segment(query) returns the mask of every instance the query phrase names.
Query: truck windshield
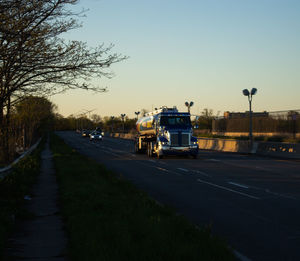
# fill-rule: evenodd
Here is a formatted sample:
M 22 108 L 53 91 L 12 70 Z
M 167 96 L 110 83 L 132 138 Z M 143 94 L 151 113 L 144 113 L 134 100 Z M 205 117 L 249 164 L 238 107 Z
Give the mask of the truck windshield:
M 181 127 L 186 128 L 191 126 L 191 124 L 190 117 L 186 116 L 161 116 L 160 123 L 161 126 L 174 127 Z

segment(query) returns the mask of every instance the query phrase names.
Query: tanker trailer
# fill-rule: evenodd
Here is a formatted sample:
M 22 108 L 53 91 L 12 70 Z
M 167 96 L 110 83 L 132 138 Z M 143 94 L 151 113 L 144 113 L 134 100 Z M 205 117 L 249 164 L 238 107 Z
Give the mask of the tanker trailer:
M 192 136 L 192 126 L 190 118 L 190 113 L 182 112 L 178 112 L 177 107 L 172 108 L 162 107 L 159 109 L 148 113 L 143 117 L 137 121 L 136 126 L 138 134 L 135 139 L 135 153 L 147 152 L 148 157 L 150 157 L 156 154 L 159 159 L 166 155 L 190 155 L 197 159 L 198 151 L 198 147 L 197 138 Z

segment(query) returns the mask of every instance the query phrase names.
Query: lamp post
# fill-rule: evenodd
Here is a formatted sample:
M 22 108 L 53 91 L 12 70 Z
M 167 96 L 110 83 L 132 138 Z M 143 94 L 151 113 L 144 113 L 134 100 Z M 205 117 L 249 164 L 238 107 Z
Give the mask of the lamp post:
M 249 135 L 250 147 L 252 150 L 253 143 L 252 126 L 252 96 L 256 94 L 257 93 L 257 89 L 256 88 L 252 88 L 250 92 L 249 91 L 248 89 L 244 89 L 243 92 L 244 95 L 248 97 L 249 105 Z
M 126 115 L 127 114 L 121 114 L 121 116 L 123 124 L 123 134 L 125 132 L 124 129 L 124 119 Z
M 113 124 L 114 116 L 111 116 L 111 131 L 113 134 Z
M 135 112 L 136 116 L 137 121 L 138 120 L 138 116 L 140 113 L 140 111 L 136 111 L 138 112 Z
M 190 102 L 185 102 L 185 106 L 189 107 L 188 108 L 188 113 L 190 113 L 190 107 L 192 107 L 194 103 L 192 101 Z

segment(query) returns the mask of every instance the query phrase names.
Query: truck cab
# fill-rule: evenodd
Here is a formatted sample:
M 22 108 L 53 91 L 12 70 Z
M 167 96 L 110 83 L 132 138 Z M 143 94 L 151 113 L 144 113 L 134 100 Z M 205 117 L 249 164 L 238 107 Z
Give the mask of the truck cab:
M 166 155 L 190 155 L 196 158 L 198 153 L 198 149 L 197 138 L 192 136 L 192 126 L 190 118 L 190 113 L 180 112 L 175 107 L 171 108 L 163 107 L 161 109 L 147 114 L 137 122 L 138 135 L 135 141 L 135 151 L 138 152 L 146 150 L 148 155 L 151 156 L 155 154 L 160 158 Z

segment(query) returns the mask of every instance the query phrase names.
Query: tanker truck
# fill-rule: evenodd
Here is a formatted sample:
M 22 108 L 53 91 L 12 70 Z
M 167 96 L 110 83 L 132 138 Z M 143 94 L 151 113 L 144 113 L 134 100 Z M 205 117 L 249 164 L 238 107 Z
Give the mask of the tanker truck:
M 192 136 L 192 126 L 190 118 L 190 113 L 184 112 L 179 112 L 175 106 L 172 108 L 168 108 L 165 106 L 152 112 L 147 113 L 137 121 L 136 126 L 138 134 L 135 138 L 134 147 L 136 153 L 146 152 L 149 157 L 156 155 L 159 159 L 167 155 L 190 155 L 194 158 L 197 158 L 198 152 L 198 147 L 197 138 Z

